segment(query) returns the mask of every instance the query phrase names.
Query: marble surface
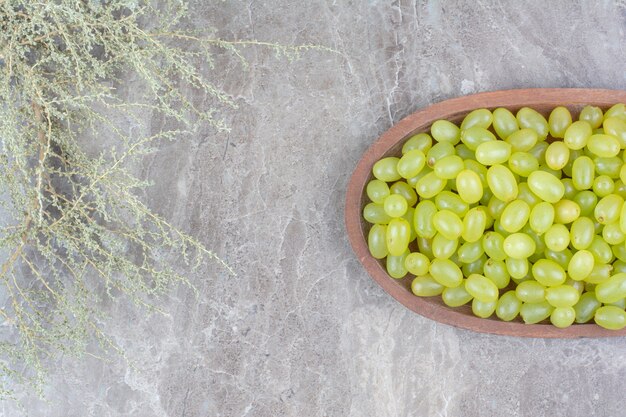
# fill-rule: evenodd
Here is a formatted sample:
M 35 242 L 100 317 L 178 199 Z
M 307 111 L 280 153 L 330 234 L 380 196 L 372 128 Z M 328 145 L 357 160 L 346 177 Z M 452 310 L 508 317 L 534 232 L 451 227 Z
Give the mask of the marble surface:
M 233 131 L 217 135 L 208 129 L 197 139 L 165 145 L 139 168 L 156 183 L 145 195 L 151 206 L 220 254 L 238 273 L 233 277 L 213 263 L 190 277 L 202 293 L 197 299 L 186 288 L 174 289 L 161 303 L 170 315 L 145 318 L 133 306 L 112 303 L 106 329 L 125 350 L 133 366 L 119 359 L 61 358 L 52 365 L 45 401 L 23 394 L 23 412 L 10 403 L 0 403 L 0 416 L 179 416 L 183 417 L 229 416 L 621 416 L 626 374 L 626 342 L 622 337 L 608 340 L 538 340 L 482 335 L 441 325 L 406 310 L 383 291 L 367 275 L 349 248 L 342 219 L 345 185 L 359 157 L 382 132 L 411 112 L 437 101 L 473 92 L 522 87 L 581 87 L 626 88 L 626 3 L 622 1 L 413 1 L 337 0 L 333 1 L 235 0 L 190 3 L 196 27 L 215 26 L 223 38 L 253 38 L 291 44 L 322 44 L 338 50 L 337 54 L 312 51 L 291 63 L 262 48 L 245 51 L 252 67 L 245 73 L 230 59 L 219 63 L 223 86 L 235 97 L 240 109 L 223 113 Z

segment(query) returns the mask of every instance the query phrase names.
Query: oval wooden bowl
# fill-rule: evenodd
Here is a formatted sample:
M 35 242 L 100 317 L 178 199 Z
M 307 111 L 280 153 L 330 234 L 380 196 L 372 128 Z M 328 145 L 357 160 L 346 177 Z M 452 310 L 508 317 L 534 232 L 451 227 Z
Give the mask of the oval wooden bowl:
M 367 237 L 370 225 L 362 218 L 362 210 L 368 199 L 365 193 L 366 183 L 372 179 L 372 168 L 375 162 L 383 157 L 400 155 L 402 145 L 406 139 L 415 134 L 429 131 L 431 124 L 438 119 L 445 119 L 459 123 L 467 113 L 474 109 L 504 107 L 514 112 L 525 105 L 547 115 L 555 106 L 567 106 L 575 119 L 584 105 L 595 105 L 605 110 L 615 103 L 626 103 L 626 90 L 538 88 L 486 92 L 447 100 L 417 111 L 399 122 L 381 136 L 365 153 L 357 165 L 348 185 L 345 210 L 345 220 L 349 239 L 354 251 L 369 274 L 384 290 L 406 307 L 421 315 L 442 323 L 479 332 L 513 336 L 547 338 L 612 337 L 626 335 L 626 328 L 618 331 L 610 331 L 593 324 L 575 324 L 565 329 L 559 329 L 548 323 L 528 325 L 521 321 L 505 322 L 496 318 L 482 319 L 474 316 L 469 305 L 451 309 L 443 303 L 440 296 L 424 298 L 413 295 L 410 289 L 412 274 L 398 281 L 388 275 L 382 262 L 372 257 L 367 246 Z

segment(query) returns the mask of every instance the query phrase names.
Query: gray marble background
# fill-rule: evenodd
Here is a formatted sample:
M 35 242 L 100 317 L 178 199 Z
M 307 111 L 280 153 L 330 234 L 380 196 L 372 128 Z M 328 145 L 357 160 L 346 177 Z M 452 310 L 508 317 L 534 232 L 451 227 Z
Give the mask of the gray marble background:
M 230 59 L 218 64 L 224 87 L 235 96 L 240 109 L 224 114 L 233 131 L 218 135 L 208 130 L 198 139 L 166 145 L 140 168 L 157 183 L 145 195 L 151 206 L 222 255 L 238 273 L 234 278 L 214 264 L 190 277 L 202 292 L 198 299 L 185 289 L 176 289 L 161 303 L 170 315 L 149 317 L 126 304 L 111 304 L 107 331 L 125 348 L 135 368 L 118 359 L 62 358 L 53 364 L 45 402 L 24 394 L 24 414 L 11 403 L 0 403 L 0 416 L 175 416 L 180 417 L 235 416 L 623 416 L 626 372 L 626 342 L 622 337 L 609 340 L 535 340 L 488 336 L 441 325 L 408 311 L 383 292 L 364 271 L 349 247 L 342 221 L 345 184 L 361 154 L 387 128 L 415 110 L 444 99 L 475 92 L 522 87 L 583 87 L 626 88 L 626 4 L 622 1 L 386 1 L 368 0 L 304 1 L 232 0 L 191 3 L 196 27 L 215 26 L 223 38 L 252 38 L 290 44 L 321 44 L 337 49 L 341 54 L 308 52 L 295 62 L 278 59 L 267 49 L 247 50 L 252 69 L 245 73 Z

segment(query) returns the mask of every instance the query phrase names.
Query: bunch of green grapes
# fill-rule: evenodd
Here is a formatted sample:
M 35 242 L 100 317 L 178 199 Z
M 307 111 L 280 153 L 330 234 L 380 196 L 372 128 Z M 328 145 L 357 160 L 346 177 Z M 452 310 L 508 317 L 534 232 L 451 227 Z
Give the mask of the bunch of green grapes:
M 434 121 L 428 133 L 415 134 L 404 143 L 401 157 L 385 157 L 373 166 L 374 179 L 367 184 L 366 192 L 371 202 L 364 207 L 363 216 L 370 224 L 368 244 L 372 257 L 386 260 L 387 273 L 397 280 L 413 274 L 411 289 L 416 296 L 441 296 L 446 305 L 456 307 L 469 303 L 475 316 L 487 318 L 495 314 L 500 320 L 511 321 L 519 315 L 525 323 L 532 324 L 547 320 L 559 328 L 592 321 L 607 329 L 620 329 L 626 326 L 626 148 L 626 105 L 616 104 L 604 113 L 599 107 L 585 106 L 576 122 L 566 107 L 555 107 L 547 119 L 534 109 L 523 107 L 515 114 L 504 108 L 474 110 L 465 117 L 460 126 L 446 120 Z

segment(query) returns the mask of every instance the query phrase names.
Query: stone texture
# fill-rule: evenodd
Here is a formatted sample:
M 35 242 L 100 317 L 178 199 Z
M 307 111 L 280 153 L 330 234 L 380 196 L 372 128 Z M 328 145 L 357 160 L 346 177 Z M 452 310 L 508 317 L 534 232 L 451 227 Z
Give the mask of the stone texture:
M 202 293 L 197 299 L 185 288 L 175 289 L 161 302 L 170 315 L 148 317 L 123 303 L 112 304 L 107 330 L 127 352 L 133 367 L 114 357 L 105 362 L 91 358 L 62 358 L 54 365 L 46 391 L 47 403 L 24 393 L 23 412 L 10 403 L 0 403 L 0 416 L 190 416 L 552 416 L 623 415 L 623 381 L 626 376 L 626 345 L 623 338 L 608 340 L 530 340 L 477 334 L 438 324 L 408 311 L 388 296 L 366 275 L 348 245 L 342 220 L 344 192 L 351 171 L 366 148 L 391 125 L 417 109 L 447 98 L 480 91 L 522 87 L 585 87 L 626 88 L 626 4 L 622 1 L 356 1 L 235 1 L 190 3 L 196 27 L 215 26 L 223 38 L 253 38 L 289 44 L 322 44 L 338 50 L 338 54 L 310 51 L 294 62 L 276 58 L 272 52 L 258 47 L 246 51 L 251 70 L 244 72 L 231 59 L 218 62 L 221 84 L 236 97 L 240 109 L 223 113 L 233 131 L 222 135 L 208 130 L 196 139 L 165 145 L 140 168 L 157 183 L 145 193 L 151 206 L 222 255 L 238 274 L 232 277 L 214 263 L 190 277 Z

